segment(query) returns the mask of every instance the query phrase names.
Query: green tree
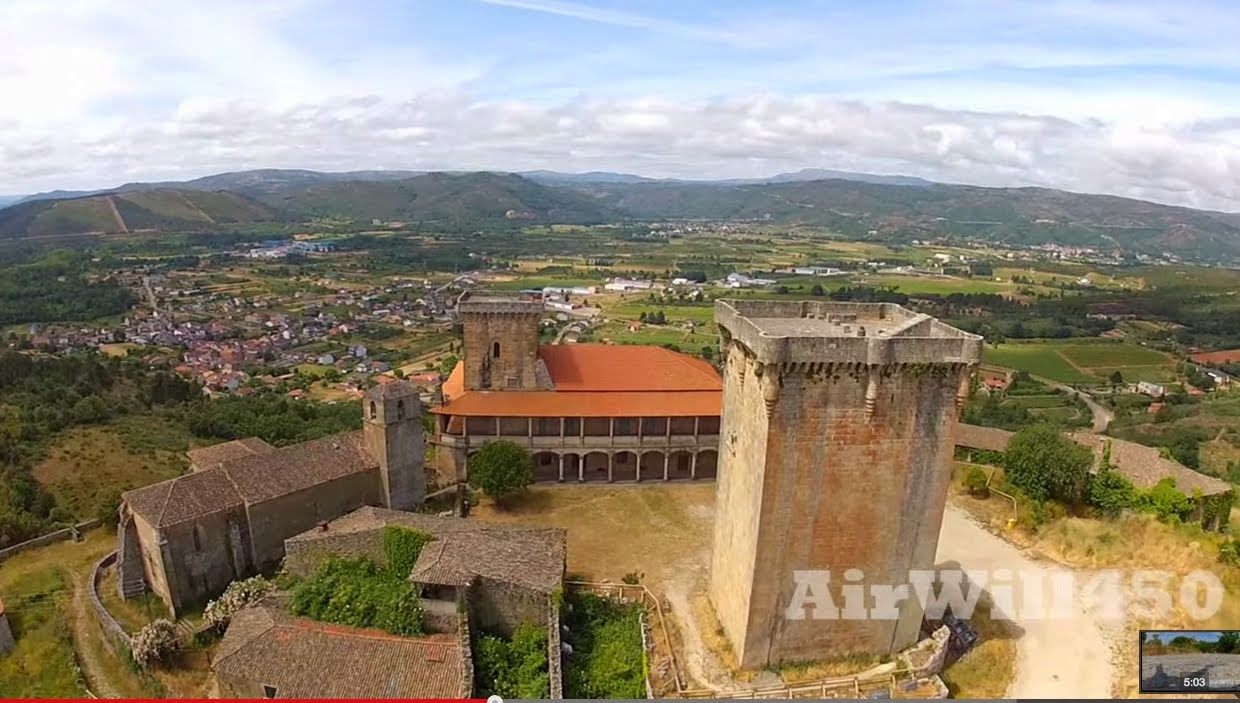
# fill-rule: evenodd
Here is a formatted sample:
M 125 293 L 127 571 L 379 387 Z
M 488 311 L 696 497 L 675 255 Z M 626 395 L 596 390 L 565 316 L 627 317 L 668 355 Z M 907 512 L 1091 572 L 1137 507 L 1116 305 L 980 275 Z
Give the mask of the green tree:
M 449 354 L 442 359 L 439 365 L 439 369 L 442 374 L 446 375 L 450 374 L 457 364 L 459 360 L 455 354 Z
M 715 350 L 713 346 L 709 345 L 704 345 L 701 349 L 701 355 L 704 360 L 708 361 L 712 361 L 715 356 Z
M 1233 653 L 1240 652 L 1240 633 L 1234 631 L 1222 632 L 1216 644 L 1215 651 L 1219 653 Z
M 468 459 L 467 468 L 470 486 L 480 491 L 500 503 L 504 498 L 522 490 L 533 482 L 533 462 L 528 450 L 515 443 L 504 439 L 486 443 L 481 449 Z
M 825 290 L 821 284 L 815 284 L 811 289 L 811 295 L 818 297 L 825 296 Z
M 1098 474 L 1090 479 L 1088 495 L 1089 503 L 1097 508 L 1105 515 L 1109 517 L 1117 517 L 1123 510 L 1133 507 L 1136 496 L 1136 489 L 1129 480 L 1114 470 L 1105 466 Z
M 1086 448 L 1063 434 L 1053 425 L 1040 423 L 1024 428 L 1013 435 L 1005 455 L 1004 464 L 1007 480 L 1031 498 L 1037 500 L 1055 499 L 1070 502 L 1077 502 L 1084 496 L 1093 454 Z
M 1122 374 L 1118 369 L 1110 374 L 1109 379 L 1111 385 L 1116 386 L 1120 385 L 1124 383 L 1124 379 Z

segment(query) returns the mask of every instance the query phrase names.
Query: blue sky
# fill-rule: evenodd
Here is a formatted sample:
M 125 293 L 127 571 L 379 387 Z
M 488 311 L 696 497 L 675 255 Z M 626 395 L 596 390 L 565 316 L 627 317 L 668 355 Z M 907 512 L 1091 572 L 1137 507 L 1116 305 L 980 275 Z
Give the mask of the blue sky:
M 754 176 L 811 167 L 897 173 L 985 185 L 1041 185 L 1240 211 L 1240 52 L 1235 43 L 1240 3 L 1211 0 L 873 0 L 783 0 L 779 2 L 607 0 L 242 0 L 2 0 L 0 15 L 0 193 L 103 186 L 256 167 L 612 170 L 691 178 Z

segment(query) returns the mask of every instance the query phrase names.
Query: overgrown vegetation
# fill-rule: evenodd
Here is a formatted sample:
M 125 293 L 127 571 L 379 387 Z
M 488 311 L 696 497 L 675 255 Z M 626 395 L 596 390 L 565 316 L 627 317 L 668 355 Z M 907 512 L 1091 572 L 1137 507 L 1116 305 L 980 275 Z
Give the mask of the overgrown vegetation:
M 567 632 L 565 639 L 572 647 L 572 652 L 565 657 L 564 676 L 564 697 L 569 698 L 610 698 L 637 699 L 646 697 L 645 680 L 645 660 L 640 623 L 641 607 L 637 604 L 626 604 L 586 592 L 569 592 L 566 618 Z
M 203 624 L 220 632 L 226 629 L 233 616 L 242 609 L 259 601 L 274 589 L 274 584 L 261 576 L 255 576 L 250 578 L 231 582 L 221 596 L 209 602 L 203 612 Z
M 550 694 L 550 683 L 548 666 L 548 637 L 546 629 L 524 622 L 514 632 L 511 638 L 490 634 L 482 634 L 475 643 L 474 654 L 476 692 L 481 698 L 496 695 L 506 699 L 547 699 Z
M 131 640 L 131 654 L 135 663 L 144 668 L 148 668 L 154 665 L 166 663 L 180 650 L 182 645 L 175 625 L 167 619 L 158 619 L 142 628 Z
M 0 262 L 0 325 L 31 322 L 74 321 L 90 320 L 123 312 L 135 302 L 134 294 L 114 281 L 88 279 L 90 257 L 85 253 L 66 250 L 57 250 L 29 263 Z
M 409 573 L 423 546 L 433 538 L 423 531 L 397 526 L 387 526 L 383 533 L 383 544 L 386 566 L 381 566 L 366 558 L 351 559 L 330 557 L 311 577 L 293 584 L 289 607 L 293 613 L 317 620 L 363 628 L 377 628 L 403 637 L 423 634 L 422 608 L 413 586 L 408 580 Z

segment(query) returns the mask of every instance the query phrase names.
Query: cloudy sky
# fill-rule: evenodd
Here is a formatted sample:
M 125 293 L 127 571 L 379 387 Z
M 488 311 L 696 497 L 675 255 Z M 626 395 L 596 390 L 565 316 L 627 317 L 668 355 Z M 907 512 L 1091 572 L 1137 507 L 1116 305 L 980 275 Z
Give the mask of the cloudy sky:
M 1240 211 L 1240 3 L 1229 0 L 779 0 L 93 0 L 0 0 L 0 193 L 112 186 L 126 181 L 189 178 L 222 171 L 266 167 L 622 171 L 685 178 L 748 177 L 812 167 L 904 174 L 984 185 L 1040 185 Z

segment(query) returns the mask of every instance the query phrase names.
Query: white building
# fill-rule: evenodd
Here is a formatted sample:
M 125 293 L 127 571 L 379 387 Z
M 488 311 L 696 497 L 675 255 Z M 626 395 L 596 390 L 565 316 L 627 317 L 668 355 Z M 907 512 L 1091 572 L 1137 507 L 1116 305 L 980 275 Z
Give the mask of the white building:
M 1162 385 L 1140 380 L 1137 385 L 1138 392 L 1156 398 L 1163 397 L 1165 394 L 1165 389 Z
M 604 286 L 605 290 L 617 292 L 627 292 L 653 289 L 655 285 L 653 281 L 632 279 L 616 278 Z

